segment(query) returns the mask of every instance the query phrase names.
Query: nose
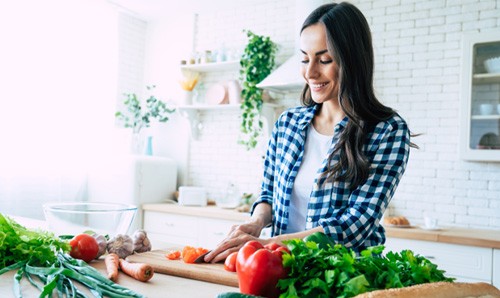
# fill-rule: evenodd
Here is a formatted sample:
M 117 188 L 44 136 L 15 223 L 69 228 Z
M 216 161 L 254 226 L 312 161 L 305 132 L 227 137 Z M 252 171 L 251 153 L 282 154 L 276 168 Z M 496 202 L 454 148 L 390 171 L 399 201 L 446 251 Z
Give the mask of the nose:
M 305 71 L 304 75 L 306 79 L 308 79 L 317 78 L 319 74 L 317 65 L 318 64 L 313 61 L 311 61 L 306 65 L 305 66 Z

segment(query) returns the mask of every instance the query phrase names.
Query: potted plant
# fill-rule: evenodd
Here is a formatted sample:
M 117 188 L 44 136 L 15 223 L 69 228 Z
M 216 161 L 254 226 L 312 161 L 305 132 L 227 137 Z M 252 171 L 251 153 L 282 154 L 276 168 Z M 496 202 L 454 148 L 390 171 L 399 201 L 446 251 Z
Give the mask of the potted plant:
M 124 107 L 125 106 L 127 111 L 117 111 L 114 116 L 119 120 L 120 120 L 124 128 L 132 128 L 132 153 L 142 153 L 142 149 L 144 142 L 142 138 L 141 131 L 144 128 L 150 127 L 151 120 L 154 119 L 164 123 L 169 120 L 168 114 L 174 113 L 175 109 L 169 109 L 165 103 L 157 98 L 153 95 L 151 95 L 146 99 L 144 108 L 135 93 L 125 93 Z M 154 89 L 155 85 L 146 87 L 148 91 Z
M 277 50 L 277 45 L 268 37 L 255 34 L 251 31 L 247 31 L 248 41 L 240 61 L 240 78 L 242 82 L 241 102 L 242 116 L 241 131 L 243 134 L 238 143 L 245 145 L 248 151 L 256 147 L 258 138 L 262 132 L 263 123 L 260 117 L 263 101 L 262 96 L 264 91 L 255 86 L 270 74 L 275 65 L 275 57 Z

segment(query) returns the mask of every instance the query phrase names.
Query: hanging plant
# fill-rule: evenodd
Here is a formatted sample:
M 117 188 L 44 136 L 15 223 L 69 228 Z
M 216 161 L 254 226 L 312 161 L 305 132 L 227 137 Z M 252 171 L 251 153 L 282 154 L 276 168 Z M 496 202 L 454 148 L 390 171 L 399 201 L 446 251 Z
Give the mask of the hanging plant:
M 246 146 L 248 151 L 256 147 L 258 138 L 262 132 L 263 124 L 260 116 L 263 102 L 262 98 L 263 90 L 256 87 L 256 85 L 266 78 L 271 72 L 275 65 L 275 57 L 277 50 L 277 46 L 269 37 L 257 35 L 250 31 L 246 31 L 248 39 L 248 41 L 240 61 L 240 78 L 242 82 L 242 93 L 241 91 L 242 101 L 241 103 L 242 115 L 241 131 L 243 134 L 238 142 Z

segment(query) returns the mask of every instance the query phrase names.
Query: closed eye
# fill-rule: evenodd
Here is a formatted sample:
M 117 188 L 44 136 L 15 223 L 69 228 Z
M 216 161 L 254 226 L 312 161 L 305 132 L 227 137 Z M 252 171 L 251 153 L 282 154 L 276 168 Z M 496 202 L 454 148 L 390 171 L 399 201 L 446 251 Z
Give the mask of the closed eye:
M 322 64 L 326 64 L 324 65 L 332 63 L 334 61 L 332 60 L 324 60 L 326 61 L 320 60 L 321 65 Z

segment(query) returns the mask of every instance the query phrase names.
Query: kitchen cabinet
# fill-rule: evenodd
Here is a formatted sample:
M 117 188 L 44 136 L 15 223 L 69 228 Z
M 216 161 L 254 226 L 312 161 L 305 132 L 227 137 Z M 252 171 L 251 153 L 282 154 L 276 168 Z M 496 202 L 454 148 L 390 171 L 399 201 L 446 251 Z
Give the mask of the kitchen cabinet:
M 494 249 L 493 252 L 493 285 L 498 288 L 500 288 L 500 249 Z
M 461 91 L 461 110 L 460 153 L 461 158 L 466 160 L 487 161 L 500 161 L 500 73 L 489 73 L 485 67 L 484 61 L 493 57 L 500 57 L 500 31 L 493 31 L 482 33 L 473 33 L 465 35 L 463 39 L 463 51 Z
M 453 277 L 462 282 L 486 282 L 494 285 L 494 278 L 498 279 L 498 275 L 494 276 L 494 267 L 498 268 L 500 255 L 497 249 L 453 244 L 428 241 L 393 238 L 388 237 L 386 243 L 386 247 L 385 252 L 392 251 L 399 252 L 405 249 L 410 249 L 414 252 L 427 258 L 438 266 L 438 268 L 446 271 L 445 275 Z M 496 252 L 496 267 L 493 261 L 494 257 L 494 249 Z
M 224 239 L 232 226 L 237 224 L 241 224 L 243 221 L 234 220 L 216 219 L 211 218 L 187 215 L 182 215 L 170 213 L 149 211 L 144 211 L 144 229 L 148 232 L 148 236 L 150 237 L 154 247 L 161 248 L 167 248 L 165 245 L 173 244 L 182 247 L 186 245 L 197 246 L 208 248 L 213 248 Z
M 250 218 L 249 213 L 243 213 L 237 212 L 231 209 L 224 209 L 212 206 L 205 207 L 189 206 L 183 206 L 171 204 L 144 204 L 142 207 L 144 211 L 144 219 L 143 226 L 151 239 L 155 248 L 169 248 L 165 245 L 177 245 L 181 247 L 186 245 L 197 246 L 201 246 L 207 248 L 214 248 L 218 243 L 224 239 L 232 226 L 243 223 Z
M 148 232 L 148 236 L 151 240 L 155 249 L 167 248 L 173 244 L 182 247 L 186 245 L 199 246 L 207 248 L 213 248 L 224 239 L 232 226 L 244 223 L 250 219 L 250 213 L 238 212 L 232 209 L 224 209 L 213 206 L 202 207 L 192 206 L 183 206 L 172 204 L 143 204 L 144 216 L 143 228 Z M 265 228 L 261 234 L 262 239 L 270 237 L 270 228 Z

